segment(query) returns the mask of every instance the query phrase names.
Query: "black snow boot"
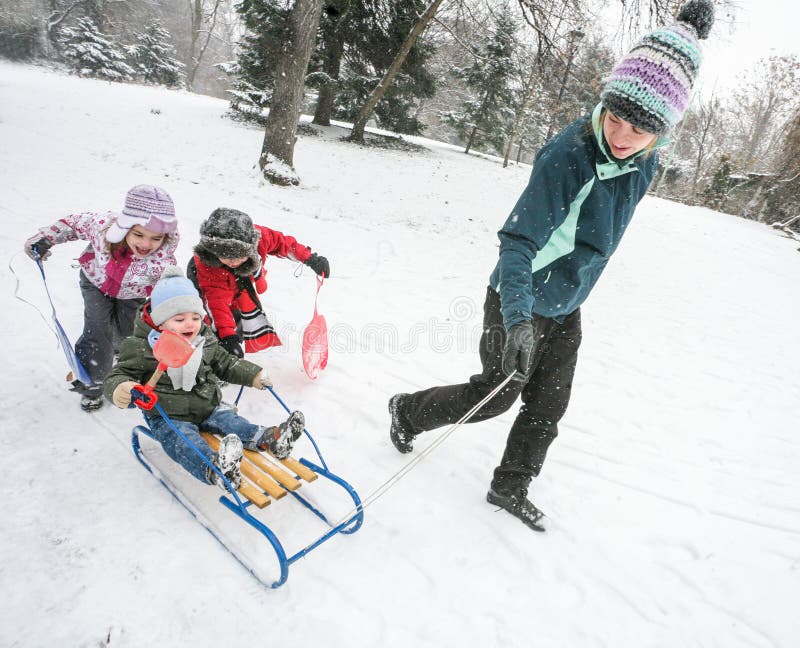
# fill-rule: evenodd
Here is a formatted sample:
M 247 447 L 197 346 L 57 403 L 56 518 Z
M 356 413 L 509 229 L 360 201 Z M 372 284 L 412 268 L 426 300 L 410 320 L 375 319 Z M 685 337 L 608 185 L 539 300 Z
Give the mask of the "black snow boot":
M 81 397 L 80 405 L 82 410 L 87 412 L 94 411 L 101 408 L 103 405 L 103 396 L 101 395 L 94 396 L 86 394 Z
M 507 511 L 519 519 L 527 526 L 533 530 L 538 532 L 542 532 L 546 531 L 547 525 L 547 519 L 543 512 L 538 509 L 534 504 L 527 499 L 527 491 L 524 489 L 520 489 L 508 495 L 502 495 L 490 489 L 487 494 L 487 502 Z
M 81 396 L 80 406 L 83 411 L 90 412 L 99 409 L 103 406 L 103 402 L 102 385 L 98 384 L 94 384 L 90 386 L 83 384 L 80 380 L 75 380 L 71 382 L 69 390 L 79 393 Z
M 402 412 L 402 404 L 403 398 L 408 394 L 395 394 L 389 401 L 388 407 L 391 417 L 390 437 L 393 444 L 398 451 L 402 453 L 410 453 L 413 449 L 413 443 L 415 435 L 411 426 L 406 419 Z

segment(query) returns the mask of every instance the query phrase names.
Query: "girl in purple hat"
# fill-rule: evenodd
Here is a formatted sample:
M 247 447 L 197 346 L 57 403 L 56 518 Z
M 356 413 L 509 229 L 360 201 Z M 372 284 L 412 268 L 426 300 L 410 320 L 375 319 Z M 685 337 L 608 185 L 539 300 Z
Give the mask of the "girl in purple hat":
M 113 363 L 114 354 L 121 339 L 132 334 L 134 317 L 138 308 L 145 300 L 167 266 L 176 265 L 175 252 L 179 239 L 173 201 L 167 192 L 155 186 L 139 185 L 129 190 L 121 213 L 110 212 L 100 213 L 89 212 L 69 215 L 46 227 L 41 228 L 25 242 L 24 249 L 30 258 L 45 260 L 51 255 L 50 249 L 53 245 L 80 239 L 89 243 L 78 259 L 81 268 L 79 283 L 84 302 L 84 324 L 83 331 L 75 346 L 76 354 L 91 378 L 91 385 L 86 385 L 76 380 L 71 388 L 81 394 L 81 406 L 86 412 L 102 407 L 102 383 Z

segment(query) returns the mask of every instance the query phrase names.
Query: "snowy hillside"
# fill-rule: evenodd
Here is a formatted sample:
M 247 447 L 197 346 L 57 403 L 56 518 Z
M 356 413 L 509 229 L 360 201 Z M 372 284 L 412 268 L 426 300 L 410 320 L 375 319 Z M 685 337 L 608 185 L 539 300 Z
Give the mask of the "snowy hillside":
M 70 78 L 44 69 L 0 63 L 0 235 L 3 362 L 0 503 L 0 590 L 0 645 L 5 646 L 454 646 L 650 646 L 787 647 L 799 643 L 796 598 L 800 589 L 800 347 L 792 335 L 800 319 L 798 246 L 760 224 L 656 199 L 645 198 L 617 255 L 583 309 L 584 337 L 572 403 L 531 497 L 553 520 L 548 534 L 536 534 L 483 500 L 515 412 L 462 429 L 368 509 L 360 532 L 335 538 L 292 567 L 287 585 L 275 591 L 263 588 L 137 464 L 128 444 L 139 414 L 110 407 L 85 415 L 63 381 L 66 365 L 47 324 L 33 308 L 13 298 L 17 274 L 20 295 L 50 316 L 36 267 L 19 251 L 34 230 L 72 211 L 120 209 L 126 189 L 141 182 L 162 185 L 175 199 L 182 235 L 179 260 L 187 262 L 201 221 L 219 205 L 246 210 L 257 222 L 296 236 L 331 260 L 332 276 L 319 297 L 332 336 L 329 367 L 316 384 L 305 378 L 299 356 L 300 333 L 312 315 L 315 281 L 288 261 L 272 260 L 267 303 L 286 345 L 258 355 L 285 401 L 302 410 L 331 467 L 366 496 L 409 461 L 389 444 L 386 402 L 392 393 L 463 380 L 479 368 L 476 347 L 483 295 L 497 252 L 496 232 L 527 181 L 528 168 L 511 168 L 429 142 L 419 152 L 357 147 L 339 140 L 347 132 L 333 127 L 300 138 L 295 160 L 303 185 L 290 189 L 265 186 L 254 168 L 262 138 L 259 129 L 229 121 L 222 101 L 180 92 Z M 81 329 L 82 308 L 73 261 L 83 247 L 77 243 L 57 247 L 46 268 L 60 318 L 74 340 Z M 271 506 L 291 551 L 310 539 L 295 507 Z M 246 417 L 271 424 L 284 416 L 270 396 L 249 392 L 241 405 Z M 420 436 L 419 449 L 437 436 Z

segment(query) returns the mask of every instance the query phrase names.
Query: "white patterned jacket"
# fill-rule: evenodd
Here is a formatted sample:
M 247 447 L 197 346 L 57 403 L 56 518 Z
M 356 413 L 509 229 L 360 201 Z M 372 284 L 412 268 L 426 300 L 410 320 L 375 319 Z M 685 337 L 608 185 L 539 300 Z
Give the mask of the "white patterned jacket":
M 145 257 L 137 257 L 124 245 L 113 255 L 104 234 L 117 217 L 114 212 L 98 213 L 88 212 L 67 216 L 49 226 L 40 228 L 39 232 L 54 244 L 63 243 L 80 239 L 90 243 L 77 260 L 86 276 L 100 291 L 109 296 L 120 299 L 147 298 L 166 267 L 177 263 L 175 253 L 179 239 L 178 231 L 169 234 L 164 243 L 154 252 Z

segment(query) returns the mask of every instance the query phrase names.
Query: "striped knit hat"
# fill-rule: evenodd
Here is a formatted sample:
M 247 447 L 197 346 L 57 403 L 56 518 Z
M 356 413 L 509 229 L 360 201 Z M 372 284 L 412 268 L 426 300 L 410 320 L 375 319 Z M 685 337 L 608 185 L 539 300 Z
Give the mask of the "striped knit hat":
M 652 134 L 661 136 L 666 135 L 681 119 L 688 105 L 690 92 L 701 63 L 701 55 L 698 39 L 706 39 L 714 22 L 714 5 L 712 0 L 689 0 L 681 8 L 673 25 L 660 28 L 645 36 L 620 60 L 607 78 L 600 98 L 604 107 L 635 127 Z
M 149 185 L 137 185 L 128 191 L 123 209 L 109 229 L 106 234 L 106 239 L 112 243 L 119 243 L 125 238 L 129 230 L 138 224 L 151 232 L 162 234 L 172 234 L 177 229 L 177 222 L 173 202 L 169 194 L 161 188 Z

